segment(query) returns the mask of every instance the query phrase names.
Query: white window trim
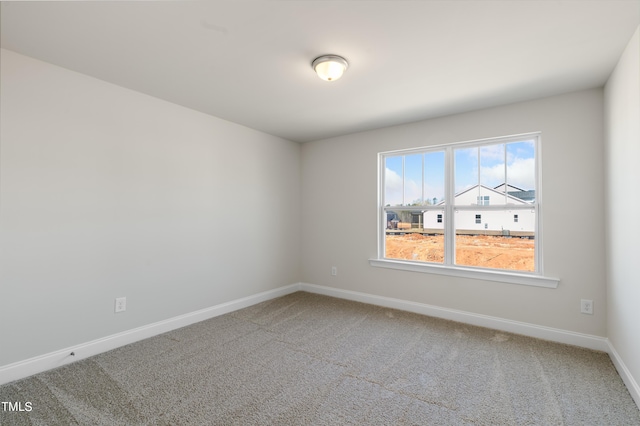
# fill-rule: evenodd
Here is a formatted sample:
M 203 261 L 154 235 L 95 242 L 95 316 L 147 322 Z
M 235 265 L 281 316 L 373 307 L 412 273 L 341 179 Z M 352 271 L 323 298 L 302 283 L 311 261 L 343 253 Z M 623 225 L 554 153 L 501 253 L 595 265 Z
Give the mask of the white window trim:
M 371 266 L 392 269 L 490 281 L 550 288 L 557 288 L 560 282 L 559 278 L 543 276 L 542 251 L 542 243 L 541 160 L 541 132 L 535 132 L 510 136 L 430 146 L 412 149 L 382 152 L 378 156 L 378 219 L 377 223 L 378 235 L 378 258 L 368 260 Z M 531 273 L 475 267 L 470 267 L 421 262 L 385 258 L 385 225 L 386 212 L 384 208 L 384 158 L 393 155 L 404 155 L 431 150 L 447 149 L 451 151 L 455 148 L 488 144 L 516 142 L 525 139 L 536 139 L 536 202 L 537 206 L 536 215 L 536 245 L 535 254 L 536 272 Z M 446 200 L 454 200 L 453 179 L 453 155 L 448 155 L 445 178 Z M 453 259 L 453 248 L 451 244 L 446 244 L 445 259 Z M 449 209 L 449 217 L 454 210 L 464 206 L 456 206 L 450 201 L 443 209 Z M 453 221 L 449 220 L 449 225 L 445 226 L 445 232 L 453 233 Z M 426 209 L 437 209 L 434 207 Z

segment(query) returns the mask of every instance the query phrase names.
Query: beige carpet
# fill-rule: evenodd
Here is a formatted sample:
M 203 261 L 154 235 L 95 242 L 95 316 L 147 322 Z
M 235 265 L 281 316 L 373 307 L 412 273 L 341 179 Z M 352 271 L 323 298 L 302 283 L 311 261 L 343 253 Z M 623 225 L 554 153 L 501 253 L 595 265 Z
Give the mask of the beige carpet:
M 636 425 L 640 425 L 640 413 L 606 354 L 395 310 L 299 292 L 130 345 L 44 373 L 0 387 L 0 401 L 31 401 L 32 412 L 0 412 L 0 425 L 210 425 Z

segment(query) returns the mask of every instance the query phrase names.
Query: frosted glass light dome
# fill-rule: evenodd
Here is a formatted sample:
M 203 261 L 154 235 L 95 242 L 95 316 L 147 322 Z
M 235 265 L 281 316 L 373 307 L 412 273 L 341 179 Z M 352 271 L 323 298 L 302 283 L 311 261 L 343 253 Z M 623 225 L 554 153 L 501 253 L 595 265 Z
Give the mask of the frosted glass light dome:
M 313 68 L 320 78 L 326 81 L 334 81 L 340 78 L 348 67 L 346 59 L 336 55 L 324 55 L 315 59 L 312 63 Z

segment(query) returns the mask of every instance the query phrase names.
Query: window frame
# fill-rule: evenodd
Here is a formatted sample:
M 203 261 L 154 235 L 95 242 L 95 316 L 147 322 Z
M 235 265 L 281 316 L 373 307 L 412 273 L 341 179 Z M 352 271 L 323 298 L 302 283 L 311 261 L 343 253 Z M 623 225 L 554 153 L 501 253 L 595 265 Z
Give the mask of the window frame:
M 542 249 L 543 245 L 542 217 L 541 154 L 541 131 L 508 136 L 442 144 L 382 152 L 378 153 L 378 218 L 377 222 L 378 250 L 377 258 L 369 260 L 371 266 L 460 277 L 552 288 L 556 288 L 560 282 L 558 278 L 544 276 Z M 525 141 L 533 139 L 535 147 L 535 182 L 536 198 L 534 203 L 535 209 L 535 271 L 531 272 L 456 265 L 453 261 L 455 257 L 454 249 L 455 229 L 454 220 L 448 219 L 453 217 L 456 211 L 477 209 L 486 210 L 505 209 L 502 205 L 465 206 L 455 205 L 455 186 L 454 151 L 463 148 L 470 148 Z M 444 150 L 445 162 L 445 201 L 444 205 L 402 206 L 402 210 L 442 210 L 445 238 L 445 260 L 444 264 L 385 258 L 386 223 L 385 196 L 385 159 L 389 157 L 428 153 Z M 530 208 L 532 206 L 515 206 L 515 210 Z M 504 184 L 508 184 L 507 178 Z

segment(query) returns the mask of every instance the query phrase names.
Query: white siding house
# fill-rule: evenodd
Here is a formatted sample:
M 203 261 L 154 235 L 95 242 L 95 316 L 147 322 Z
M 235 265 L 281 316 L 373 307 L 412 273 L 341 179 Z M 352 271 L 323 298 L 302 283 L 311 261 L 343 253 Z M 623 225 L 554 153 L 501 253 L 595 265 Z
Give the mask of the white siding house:
M 455 210 L 455 224 L 456 230 L 475 231 L 503 231 L 533 233 L 535 229 L 535 211 L 531 209 L 524 209 L 520 208 L 510 209 L 509 206 L 525 206 L 531 203 L 535 196 L 534 191 L 525 191 L 519 188 L 509 186 L 507 195 L 503 192 L 505 186 L 501 185 L 495 189 L 490 188 L 483 185 L 476 185 L 455 195 L 455 206 L 479 205 L 488 206 L 505 206 L 505 209 L 491 210 Z M 443 210 L 429 210 L 424 213 L 423 220 L 425 229 L 444 229 Z M 527 197 L 527 201 L 509 194 L 520 193 Z M 444 205 L 444 201 L 438 204 Z

